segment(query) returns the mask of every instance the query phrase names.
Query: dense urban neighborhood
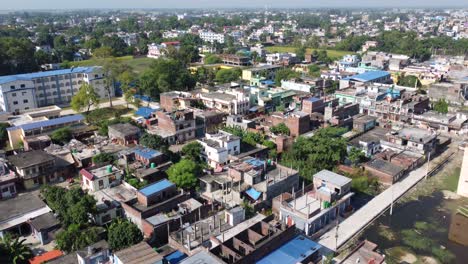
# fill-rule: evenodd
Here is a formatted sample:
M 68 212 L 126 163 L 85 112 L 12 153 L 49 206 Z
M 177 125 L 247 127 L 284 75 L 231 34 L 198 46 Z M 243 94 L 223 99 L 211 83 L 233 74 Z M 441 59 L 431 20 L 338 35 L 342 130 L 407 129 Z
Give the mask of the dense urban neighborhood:
M 407 263 L 468 263 L 468 7 L 455 9 L 379 8 L 277 9 L 268 7 L 253 9 L 118 9 L 52 10 L 0 10 L 0 263 L 111 264 L 186 264 Z

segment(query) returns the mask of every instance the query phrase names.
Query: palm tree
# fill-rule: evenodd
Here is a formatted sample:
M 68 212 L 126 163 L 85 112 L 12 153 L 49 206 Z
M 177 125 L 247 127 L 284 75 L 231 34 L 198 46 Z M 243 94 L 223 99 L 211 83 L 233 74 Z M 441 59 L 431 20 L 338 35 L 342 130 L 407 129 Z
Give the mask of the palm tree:
M 22 239 L 20 240 L 19 238 L 13 239 L 9 236 L 4 236 L 2 239 L 2 245 L 1 245 L 4 249 L 9 259 L 14 263 L 12 264 L 28 263 L 28 261 L 33 255 L 31 249 L 26 245 L 23 243 L 27 240 L 26 239 Z

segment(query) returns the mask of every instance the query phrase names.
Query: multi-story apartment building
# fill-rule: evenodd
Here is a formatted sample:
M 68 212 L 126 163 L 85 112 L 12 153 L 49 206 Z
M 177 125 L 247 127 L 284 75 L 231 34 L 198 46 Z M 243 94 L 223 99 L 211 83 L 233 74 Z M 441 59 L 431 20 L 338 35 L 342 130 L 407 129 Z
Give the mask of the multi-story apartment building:
M 55 164 L 56 164 L 54 156 L 45 152 L 41 150 L 33 151 L 21 153 L 13 156 L 8 157 L 8 161 L 12 166 L 18 175 L 23 185 L 24 189 L 29 189 L 37 187 L 42 184 L 55 181 L 58 179 L 55 173 L 56 171 Z
M 217 42 L 221 44 L 224 44 L 225 40 L 225 35 L 223 34 L 216 33 L 212 31 L 200 31 L 199 33 L 199 37 L 204 41 L 212 43 Z
M 250 107 L 249 95 L 242 91 L 233 89 L 233 90 L 220 91 L 208 93 L 200 93 L 198 96 L 202 101 L 204 105 L 208 108 L 215 109 L 221 111 L 225 113 L 234 115 L 243 114 L 247 113 Z
M 195 134 L 196 126 L 195 122 L 194 113 L 192 110 L 187 109 L 183 110 L 168 112 L 164 112 L 160 111 L 156 112 L 158 123 L 157 127 L 149 130 L 150 133 L 156 134 L 160 136 L 164 139 L 170 144 L 178 143 L 182 143 L 188 140 L 195 138 Z
M 220 131 L 216 134 L 206 134 L 205 138 L 197 141 L 203 146 L 203 151 L 202 156 L 210 166 L 215 168 L 223 165 L 227 163 L 229 159 L 229 155 L 238 155 L 240 152 L 240 138 L 224 131 Z
M 99 67 L 78 67 L 76 68 L 14 75 L 4 76 L 0 77 L 0 109 L 9 112 L 19 112 L 30 109 L 56 104 L 68 104 L 71 100 L 73 95 L 77 93 L 81 85 L 85 83 L 92 85 L 97 93 L 102 98 L 109 97 L 103 79 L 104 75 Z M 111 88 L 111 96 L 114 96 L 114 92 Z

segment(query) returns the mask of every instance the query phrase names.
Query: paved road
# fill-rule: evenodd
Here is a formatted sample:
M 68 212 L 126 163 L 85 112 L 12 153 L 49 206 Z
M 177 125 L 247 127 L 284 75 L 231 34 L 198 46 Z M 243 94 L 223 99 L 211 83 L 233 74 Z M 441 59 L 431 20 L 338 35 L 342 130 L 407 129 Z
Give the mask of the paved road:
M 318 242 L 329 249 L 336 251 L 336 248 L 340 248 L 344 244 L 376 218 L 386 209 L 390 206 L 392 199 L 395 200 L 402 196 L 418 182 L 425 177 L 427 168 L 427 162 L 424 165 L 409 173 L 409 175 L 401 181 L 394 184 L 386 190 L 371 200 L 365 205 L 345 220 L 339 224 L 338 233 L 338 239 L 336 239 L 336 228 L 334 228 L 324 234 L 319 238 Z

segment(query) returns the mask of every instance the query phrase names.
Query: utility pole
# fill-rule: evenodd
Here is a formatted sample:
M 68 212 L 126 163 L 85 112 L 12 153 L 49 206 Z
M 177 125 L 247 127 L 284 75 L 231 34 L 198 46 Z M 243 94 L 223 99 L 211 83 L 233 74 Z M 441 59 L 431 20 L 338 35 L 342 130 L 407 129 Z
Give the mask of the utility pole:
M 428 174 L 429 174 L 430 160 L 431 152 L 428 153 L 428 158 L 426 170 L 425 180 L 427 180 Z

